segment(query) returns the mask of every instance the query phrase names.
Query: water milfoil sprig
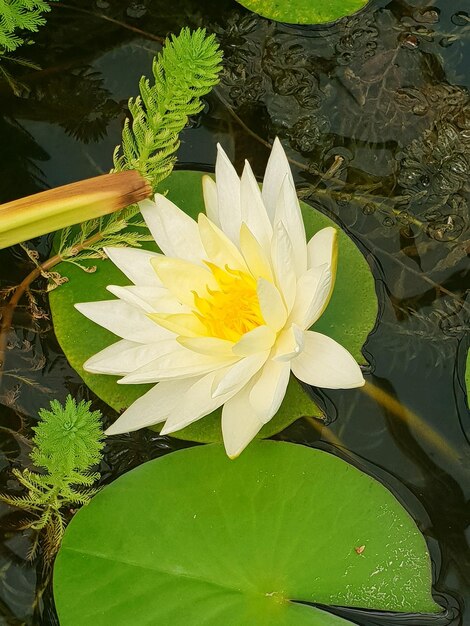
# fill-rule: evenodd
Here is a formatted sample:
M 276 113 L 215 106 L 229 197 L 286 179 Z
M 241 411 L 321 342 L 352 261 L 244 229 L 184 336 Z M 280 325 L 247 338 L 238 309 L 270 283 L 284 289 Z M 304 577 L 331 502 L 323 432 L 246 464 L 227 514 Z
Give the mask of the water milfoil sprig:
M 116 149 L 114 156 L 115 170 L 135 169 L 146 177 L 155 190 L 160 182 L 170 174 L 176 159 L 174 155 L 180 144 L 179 135 L 187 123 L 188 117 L 198 114 L 204 106 L 202 99 L 218 82 L 218 76 L 221 69 L 222 54 L 213 35 L 207 36 L 205 29 L 199 29 L 193 32 L 184 27 L 180 34 L 167 40 L 162 52 L 154 59 L 153 66 L 154 85 L 145 76 L 140 79 L 140 96 L 129 101 L 129 109 L 132 116 L 132 122 L 127 118 L 124 126 L 121 146 Z
M 30 457 L 37 470 L 23 469 L 13 469 L 13 473 L 20 483 L 26 490 L 25 494 L 18 496 L 0 494 L 0 499 L 4 502 L 31 513 L 32 517 L 23 526 L 42 533 L 45 561 L 49 563 L 58 550 L 65 528 L 64 510 L 87 504 L 97 490 L 93 485 L 100 477 L 100 473 L 90 470 L 101 461 L 103 432 L 101 426 L 101 415 L 99 411 L 90 411 L 90 402 L 82 401 L 78 403 L 69 395 L 64 406 L 57 399 L 50 402 L 50 410 L 43 409 L 39 411 L 40 420 L 34 429 L 33 448 Z
M 179 135 L 186 125 L 190 117 L 200 112 L 204 105 L 202 98 L 217 84 L 221 67 L 222 55 L 214 35 L 207 36 L 204 28 L 191 31 L 184 27 L 179 35 L 167 39 L 161 52 L 153 61 L 153 84 L 144 75 L 139 83 L 140 96 L 129 99 L 129 110 L 133 120 L 126 119 L 122 135 L 122 144 L 116 148 L 114 155 L 114 171 L 136 170 L 146 179 L 154 191 L 171 172 L 176 160 L 175 154 L 180 144 Z M 119 212 L 82 224 L 79 230 L 70 229 L 62 236 L 59 252 L 62 259 L 80 266 L 79 261 L 103 257 L 102 249 L 106 246 L 140 246 L 142 242 L 151 239 L 141 217 L 138 205 L 134 204 Z
M 51 10 L 49 3 L 44 0 L 0 0 L 0 56 L 6 52 L 13 52 L 26 41 L 21 35 L 21 31 L 37 32 L 40 26 L 44 25 L 46 20 L 44 14 Z

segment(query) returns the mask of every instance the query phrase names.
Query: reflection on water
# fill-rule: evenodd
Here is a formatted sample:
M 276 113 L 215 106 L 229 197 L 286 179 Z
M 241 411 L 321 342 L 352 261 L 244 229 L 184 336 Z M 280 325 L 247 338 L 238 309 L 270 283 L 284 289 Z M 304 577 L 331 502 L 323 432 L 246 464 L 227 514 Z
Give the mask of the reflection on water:
M 380 321 L 364 349 L 372 367 L 367 379 L 381 395 L 360 391 L 316 392 L 329 417 L 328 429 L 302 419 L 277 437 L 330 450 L 381 480 L 410 511 L 427 539 L 433 559 L 436 599 L 447 611 L 433 619 L 340 609 L 334 611 L 363 626 L 469 624 L 470 580 L 469 519 L 470 420 L 464 392 L 463 368 L 469 343 L 470 301 L 468 285 L 470 145 L 470 14 L 466 0 L 373 0 L 366 12 L 329 27 L 299 27 L 276 24 L 245 11 L 234 2 L 98 0 L 75 0 L 54 8 L 47 27 L 36 36 L 37 44 L 21 51 L 42 69 L 9 66 L 15 85 L 0 81 L 0 131 L 2 139 L 0 202 L 109 170 L 126 111 L 126 99 L 136 92 L 139 75 L 149 72 L 152 57 L 166 34 L 185 25 L 203 25 L 217 33 L 225 54 L 225 74 L 202 115 L 191 121 L 179 153 L 181 164 L 211 169 L 215 159 L 215 141 L 221 141 L 238 167 L 247 156 L 258 174 L 264 171 L 270 141 L 280 135 L 291 159 L 300 195 L 311 205 L 341 221 L 367 256 L 377 279 L 381 305 Z M 52 331 L 43 286 L 38 281 L 16 309 L 1 386 L 1 489 L 16 489 L 8 470 L 28 463 L 29 439 L 39 407 L 46 405 L 51 394 L 63 400 L 67 394 L 93 399 L 110 423 L 116 416 L 85 388 L 60 351 Z M 0 561 L 0 623 L 9 624 L 57 624 L 52 600 L 39 562 L 25 563 L 31 538 L 16 531 L 20 515 L 3 507 Z M 102 474 L 105 483 L 142 462 L 188 444 L 144 431 L 109 439 Z M 32 269 L 34 261 L 20 246 L 0 253 L 0 278 L 3 296 Z M 51 238 L 43 237 L 30 248 L 46 259 Z

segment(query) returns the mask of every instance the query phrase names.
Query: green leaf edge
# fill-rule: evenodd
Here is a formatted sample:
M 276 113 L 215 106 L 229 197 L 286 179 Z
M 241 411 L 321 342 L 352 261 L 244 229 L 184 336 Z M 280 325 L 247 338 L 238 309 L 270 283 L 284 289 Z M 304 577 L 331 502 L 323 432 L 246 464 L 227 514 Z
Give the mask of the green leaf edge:
M 304 0 L 301 8 L 299 0 L 237 0 L 237 2 L 247 9 L 260 15 L 265 18 L 284 23 L 309 25 L 320 24 L 327 24 L 335 22 L 342 18 L 353 15 L 364 9 L 370 2 L 370 0 L 344 0 L 338 1 L 338 5 L 342 4 L 344 8 L 331 8 L 331 1 L 327 3 L 321 0 L 317 0 L 317 7 L 314 8 L 315 0 Z

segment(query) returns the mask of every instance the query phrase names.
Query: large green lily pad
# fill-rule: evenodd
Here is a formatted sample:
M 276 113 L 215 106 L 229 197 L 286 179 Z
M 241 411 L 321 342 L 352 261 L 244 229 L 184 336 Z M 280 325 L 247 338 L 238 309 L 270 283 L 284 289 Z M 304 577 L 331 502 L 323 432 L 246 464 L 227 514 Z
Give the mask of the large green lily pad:
M 344 17 L 355 13 L 367 5 L 370 0 L 258 0 L 236 0 L 243 6 L 256 13 L 273 20 L 294 24 L 316 24 L 332 22 Z
M 83 379 L 90 389 L 117 411 L 122 411 L 149 389 L 150 385 L 117 385 L 118 377 L 88 373 L 83 370 L 83 363 L 91 356 L 117 340 L 115 335 L 87 319 L 74 308 L 74 303 L 113 298 L 106 289 L 106 285 L 127 285 L 130 281 L 108 260 L 99 260 L 87 263 L 98 267 L 94 274 L 85 273 L 74 265 L 62 263 L 56 269 L 70 281 L 50 293 L 50 303 L 56 336 L 70 363 Z M 361 364 L 366 364 L 361 349 L 375 323 L 378 309 L 373 276 L 367 263 L 358 248 L 346 234 L 339 229 L 338 244 L 339 248 L 338 269 L 334 292 L 327 309 L 315 326 L 315 330 L 330 336 L 346 347 Z M 321 417 L 322 413 L 296 380 L 292 377 L 283 403 L 278 413 L 259 433 L 259 437 L 267 437 L 279 432 L 301 416 L 312 416 Z M 176 171 L 165 181 L 169 198 L 183 210 L 193 217 L 204 210 L 200 172 Z M 212 414 L 174 434 L 175 437 L 202 442 L 221 442 L 220 409 Z M 331 220 L 303 203 L 302 208 L 308 238 L 325 226 L 337 226 Z M 148 249 L 158 250 L 157 246 L 149 244 Z
M 410 613 L 435 613 L 440 610 L 431 597 L 431 567 L 425 541 L 407 512 L 384 486 L 340 459 L 322 451 L 288 443 L 267 441 L 254 443 L 236 461 L 228 460 L 221 445 L 196 447 L 173 453 L 138 467 L 102 490 L 87 507 L 81 508 L 68 527 L 54 569 L 54 593 L 61 626 L 127 626 L 131 624 L 155 624 L 179 626 L 341 626 L 351 623 L 306 603 L 347 606 Z

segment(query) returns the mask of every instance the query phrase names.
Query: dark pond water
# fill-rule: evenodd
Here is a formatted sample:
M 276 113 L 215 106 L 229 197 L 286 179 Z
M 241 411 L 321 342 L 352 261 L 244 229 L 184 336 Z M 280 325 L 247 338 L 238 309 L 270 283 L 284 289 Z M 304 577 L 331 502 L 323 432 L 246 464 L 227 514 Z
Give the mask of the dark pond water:
M 213 168 L 216 141 L 221 141 L 239 167 L 247 157 L 261 176 L 268 156 L 267 144 L 279 134 L 293 162 L 299 191 L 307 203 L 339 219 L 365 252 L 378 281 L 381 309 L 378 325 L 364 348 L 373 368 L 367 379 L 387 394 L 387 405 L 359 390 L 319 394 L 331 423 L 320 431 L 302 419 L 277 437 L 329 450 L 377 477 L 404 503 L 425 535 L 432 553 L 435 597 L 446 613 L 433 619 L 344 610 L 336 611 L 360 625 L 470 625 L 470 454 L 470 419 L 465 395 L 464 364 L 469 343 L 470 309 L 469 287 L 470 73 L 470 0 L 373 0 L 362 14 L 329 27 L 296 27 L 272 23 L 249 13 L 230 0 L 71 0 L 55 5 L 48 24 L 36 37 L 36 45 L 22 48 L 20 55 L 41 67 L 37 71 L 6 59 L 0 63 L 0 202 L 110 170 L 113 149 L 119 142 L 128 96 L 135 95 L 140 74 L 150 74 L 151 61 L 165 35 L 186 26 L 204 26 L 217 33 L 225 54 L 225 72 L 221 85 L 209 96 L 205 110 L 184 133 L 178 161 L 182 167 Z M 51 328 L 44 286 L 39 280 L 15 312 L 1 389 L 1 490 L 16 488 L 9 471 L 28 463 L 29 439 L 39 410 L 53 396 L 63 400 L 67 394 L 93 399 L 110 423 L 116 416 L 87 390 L 61 353 Z M 30 537 L 15 530 L 15 513 L 3 507 L 0 555 L 0 624 L 57 624 L 52 598 L 39 560 L 26 562 Z M 142 462 L 189 444 L 147 432 L 111 438 L 102 467 L 105 483 Z M 21 281 L 34 265 L 23 249 L 19 246 L 0 253 L 0 281 L 5 290 Z M 50 236 L 33 241 L 30 249 L 47 259 Z

